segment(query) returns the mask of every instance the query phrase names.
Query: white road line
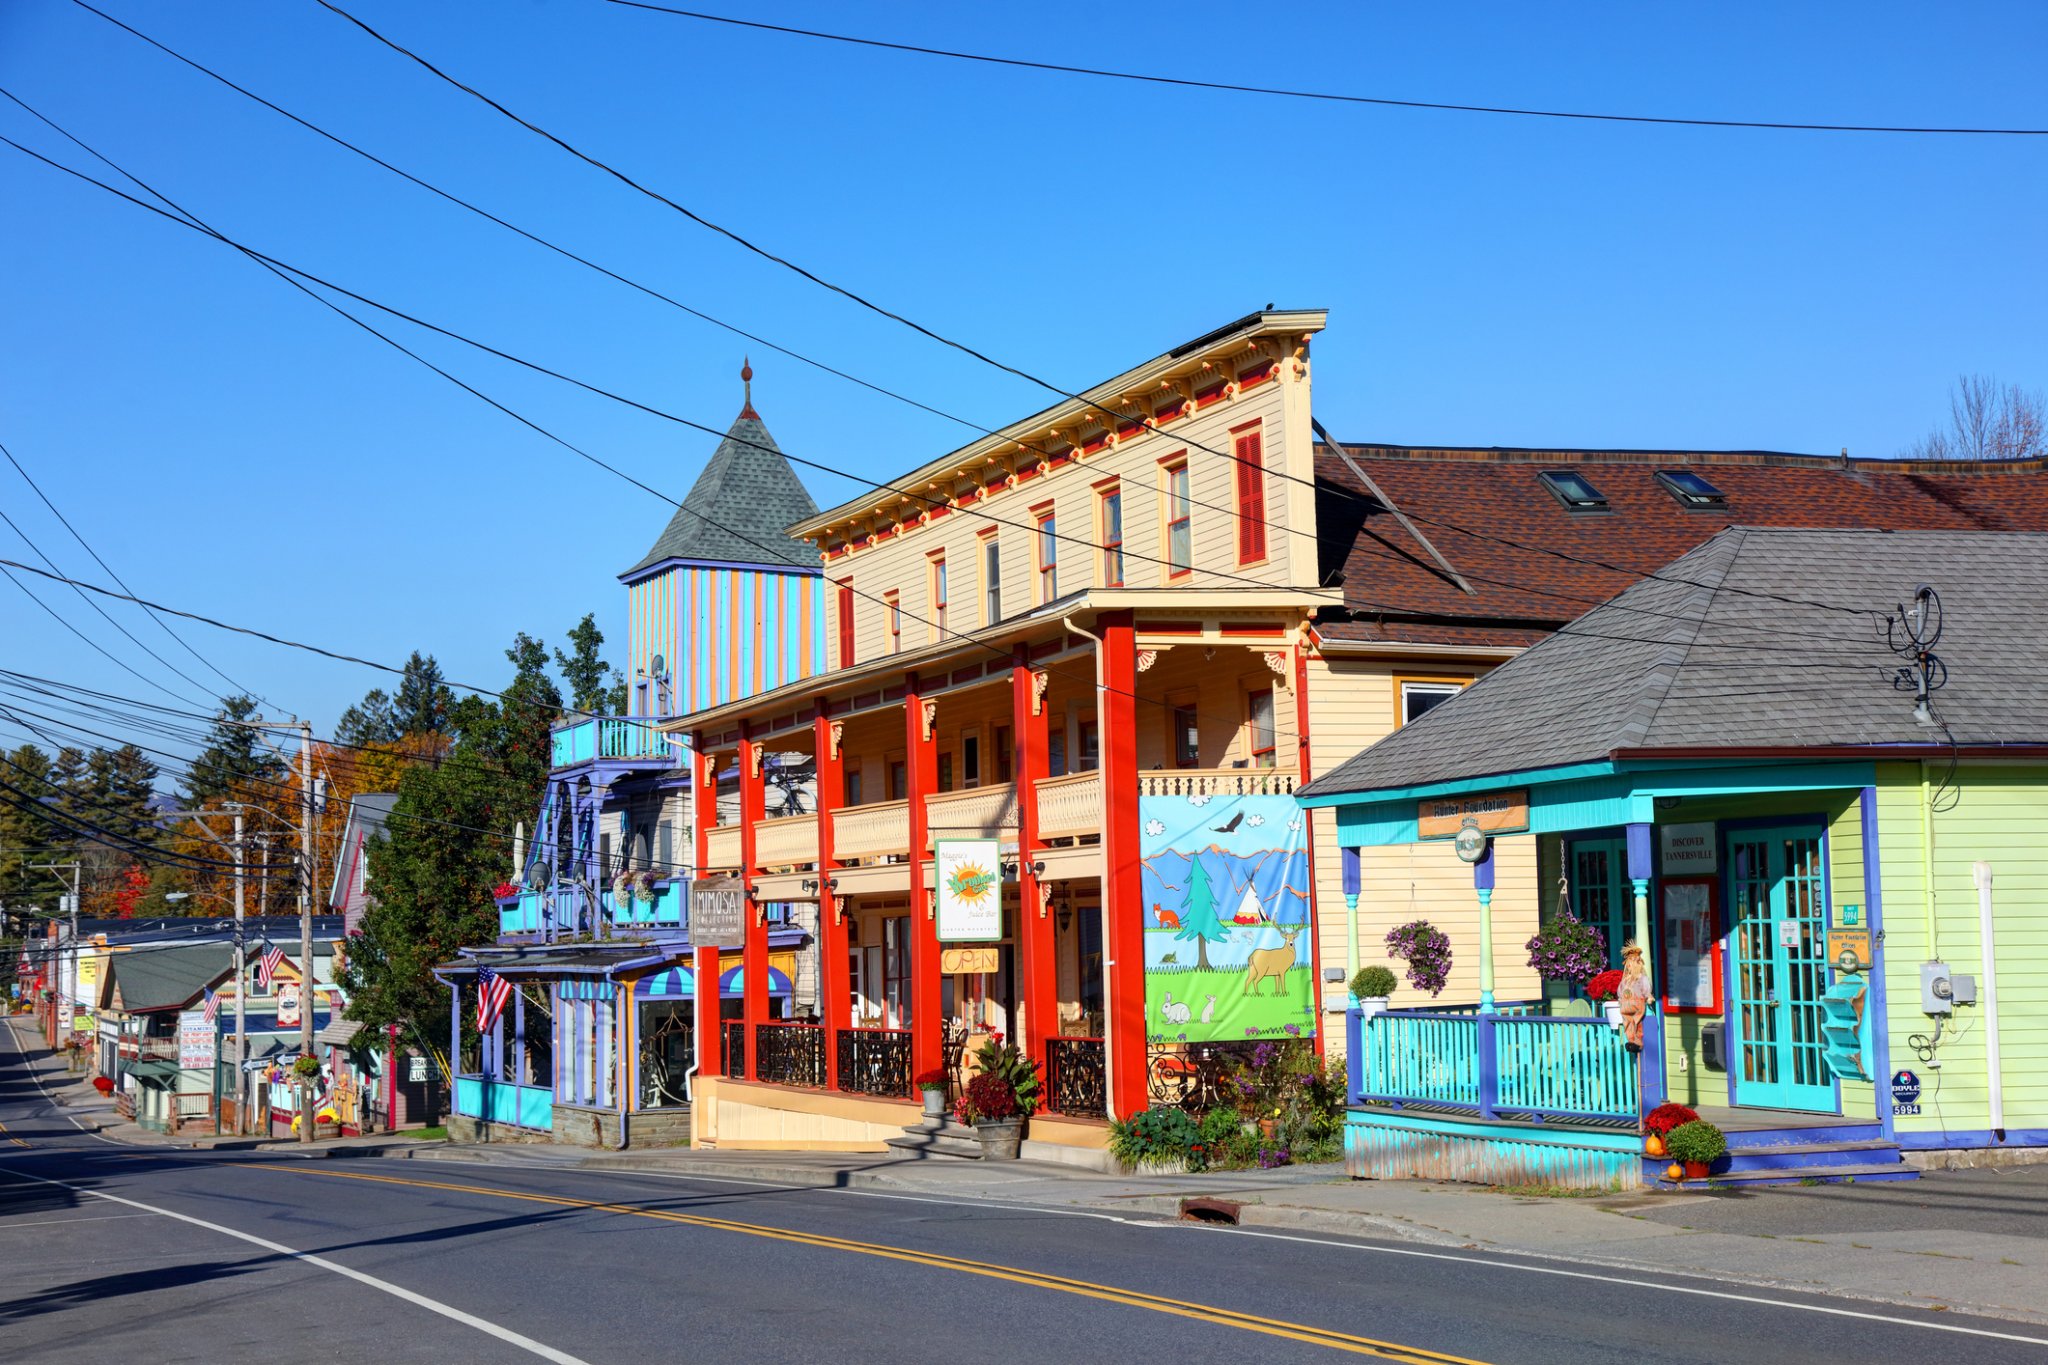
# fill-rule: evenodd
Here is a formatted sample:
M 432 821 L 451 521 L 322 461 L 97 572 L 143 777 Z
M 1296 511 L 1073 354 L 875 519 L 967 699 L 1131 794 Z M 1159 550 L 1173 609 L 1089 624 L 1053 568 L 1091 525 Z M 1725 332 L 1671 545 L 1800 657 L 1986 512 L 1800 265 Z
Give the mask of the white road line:
M 1355 1252 L 1420 1258 L 1509 1271 L 1595 1281 L 1604 1285 L 1630 1287 L 1986 1338 L 2048 1346 L 2046 1338 L 1775 1298 L 1501 1260 L 1496 1258 L 1320 1238 L 1252 1229 L 1202 1224 L 1200 1231 L 1332 1247 Z M 1195 1225 L 1174 1221 L 1164 1215 L 1138 1218 L 995 1199 L 944 1198 L 855 1190 L 831 1186 L 794 1186 L 763 1181 L 668 1172 L 637 1172 L 600 1168 L 574 1171 L 578 1174 L 656 1178 L 747 1186 L 796 1193 L 808 1192 L 1093 1218 L 1134 1227 L 1195 1230 Z M 1705 1273 L 1673 1270 L 1691 1278 L 1712 1278 Z M 503 1163 L 465 1162 L 456 1164 L 497 1165 L 499 1169 L 516 1169 Z
M 164 1208 L 59 1181 L 32 1176 L 0 1166 L 1 1173 L 181 1221 L 297 1260 L 378 1290 L 479 1331 L 559 1365 L 589 1365 L 581 1359 L 482 1318 L 400 1286 L 321 1257 L 246 1232 Z
M 27 1222 L 0 1221 L 0 1232 L 10 1231 L 21 1228 L 54 1225 L 70 1226 L 81 1223 L 148 1217 L 152 1215 L 143 1213 L 136 1213 L 62 1219 L 38 1220 Z

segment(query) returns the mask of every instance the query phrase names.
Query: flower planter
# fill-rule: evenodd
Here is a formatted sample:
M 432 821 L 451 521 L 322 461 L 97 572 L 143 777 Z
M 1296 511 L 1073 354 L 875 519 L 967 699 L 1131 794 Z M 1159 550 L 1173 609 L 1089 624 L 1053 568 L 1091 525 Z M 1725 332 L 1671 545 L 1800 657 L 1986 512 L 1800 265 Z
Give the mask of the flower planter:
M 1695 1180 L 1708 1178 L 1711 1168 L 1709 1163 L 1695 1162 L 1688 1162 L 1683 1164 L 1685 1178 Z
M 1356 1002 L 1362 1018 L 1368 1020 L 1387 1010 L 1389 1006 L 1389 997 L 1377 996 L 1373 997 L 1358 997 Z
M 1260 1135 L 1263 1141 L 1270 1143 L 1276 1139 L 1278 1126 L 1276 1119 L 1260 1119 L 1258 1123 Z
M 1623 1028 L 1624 1024 L 1622 1010 L 1620 1003 L 1614 999 L 1603 1002 L 1603 1009 L 1608 1026 L 1618 1031 Z
M 1002 1120 L 982 1119 L 974 1125 L 975 1134 L 981 1144 L 983 1158 L 987 1160 L 1014 1160 L 1019 1158 L 1022 1138 L 1024 1120 L 1020 1118 Z
M 937 1089 L 927 1089 L 922 1091 L 923 1115 L 932 1118 L 942 1117 L 947 1111 L 945 1091 Z

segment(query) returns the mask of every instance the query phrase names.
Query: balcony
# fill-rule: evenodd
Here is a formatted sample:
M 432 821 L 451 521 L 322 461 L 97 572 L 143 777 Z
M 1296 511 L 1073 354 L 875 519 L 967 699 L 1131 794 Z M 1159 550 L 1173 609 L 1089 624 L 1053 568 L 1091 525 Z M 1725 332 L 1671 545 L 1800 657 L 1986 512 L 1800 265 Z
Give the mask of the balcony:
M 651 720 L 618 718 L 587 718 L 555 729 L 551 732 L 551 767 L 558 768 L 599 760 L 627 763 L 668 765 L 674 763 L 676 752 Z
M 818 859 L 818 816 L 811 814 L 762 821 L 755 826 L 755 852 L 757 864 L 763 868 L 796 868 L 815 865 Z
M 1291 769 L 1237 767 L 1222 769 L 1174 769 L 1141 773 L 1138 787 L 1142 796 L 1203 796 L 1216 797 L 1291 794 L 1299 783 L 1298 773 Z
M 1018 799 L 1015 784 L 1002 784 L 934 795 L 927 800 L 927 823 L 930 842 L 950 838 L 997 837 L 1006 834 L 1014 838 L 1018 822 Z
M 833 844 L 835 857 L 840 860 L 908 855 L 909 849 L 908 801 L 899 800 L 843 808 L 833 812 Z
M 1091 771 L 1061 777 L 1040 779 L 1035 784 L 1038 835 L 1044 839 L 1099 835 L 1103 828 L 1102 780 L 1099 772 Z
M 711 827 L 706 833 L 707 855 L 706 869 L 738 871 L 741 865 L 741 826 L 733 825 Z

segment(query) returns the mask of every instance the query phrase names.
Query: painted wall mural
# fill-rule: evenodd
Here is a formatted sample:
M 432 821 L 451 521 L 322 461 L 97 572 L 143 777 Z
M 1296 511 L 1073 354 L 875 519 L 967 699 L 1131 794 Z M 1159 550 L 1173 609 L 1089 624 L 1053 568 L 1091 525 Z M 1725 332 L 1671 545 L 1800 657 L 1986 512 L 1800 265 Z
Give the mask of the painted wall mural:
M 1316 1024 L 1304 814 L 1289 795 L 1210 796 L 1200 794 L 1140 797 L 1147 1034 L 1151 1042 L 1237 1041 L 1285 1036 L 1312 1037 Z

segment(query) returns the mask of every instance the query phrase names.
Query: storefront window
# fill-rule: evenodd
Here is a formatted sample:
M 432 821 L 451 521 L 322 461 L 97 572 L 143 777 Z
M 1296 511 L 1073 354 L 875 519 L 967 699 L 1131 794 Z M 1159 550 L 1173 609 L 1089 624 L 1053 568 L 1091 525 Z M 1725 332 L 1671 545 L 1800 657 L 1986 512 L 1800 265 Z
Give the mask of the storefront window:
M 689 999 L 661 999 L 644 1002 L 640 1007 L 639 1103 L 645 1108 L 677 1106 L 687 1103 L 684 1081 L 695 1056 L 694 1001 Z

